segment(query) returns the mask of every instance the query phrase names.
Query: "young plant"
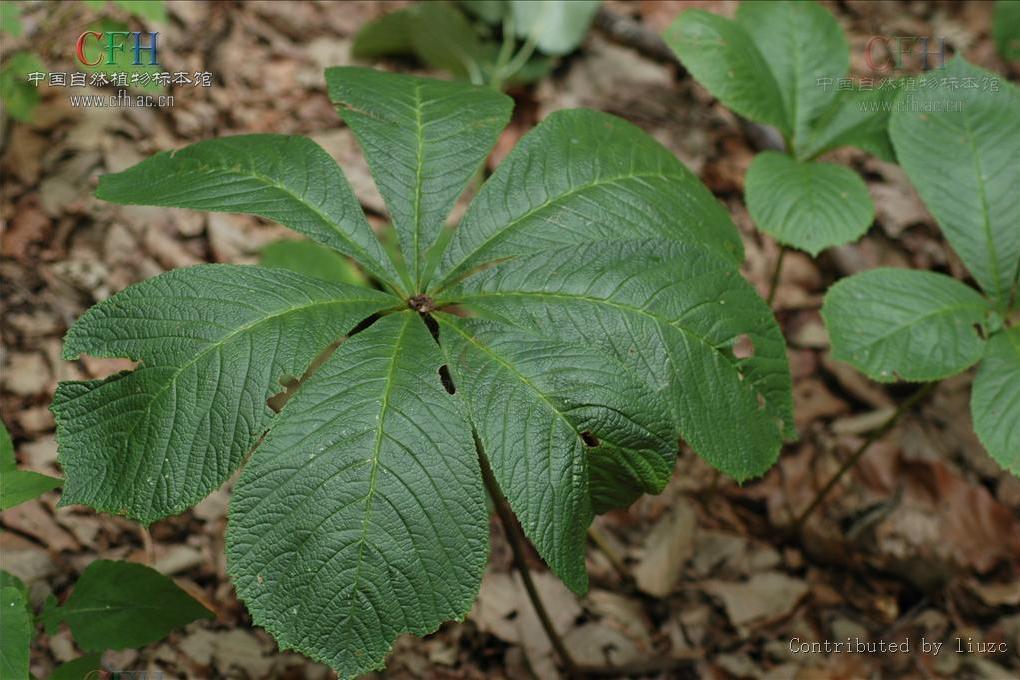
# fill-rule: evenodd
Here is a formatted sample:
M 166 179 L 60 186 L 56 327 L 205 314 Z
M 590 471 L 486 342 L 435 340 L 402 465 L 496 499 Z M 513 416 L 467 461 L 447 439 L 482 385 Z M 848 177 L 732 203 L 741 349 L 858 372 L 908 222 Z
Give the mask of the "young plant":
M 975 431 L 991 457 L 1008 470 L 1020 476 L 1020 329 L 1017 320 L 1020 267 L 1020 91 L 1000 77 L 955 57 L 941 75 L 957 84 L 997 82 L 1000 90 L 948 88 L 926 90 L 924 101 L 906 92 L 900 95 L 890 121 L 890 133 L 899 161 L 948 240 L 984 294 L 942 273 L 881 268 L 855 275 L 836 283 L 827 293 L 822 311 L 835 355 L 877 381 L 931 382 L 957 374 L 980 362 L 972 389 L 971 410 Z
M 200 618 L 213 618 L 212 613 L 182 590 L 170 579 L 149 567 L 134 563 L 96 560 L 89 565 L 78 580 L 70 597 L 60 606 L 51 594 L 37 618 L 30 602 L 27 588 L 21 580 L 6 571 L 0 571 L 0 678 L 18 680 L 29 678 L 29 651 L 37 620 L 42 622 L 48 634 L 54 635 L 62 622 L 66 622 L 76 643 L 84 652 L 93 652 L 59 668 L 50 678 L 79 679 L 100 668 L 100 655 L 103 650 L 140 647 L 163 638 L 173 629 Z M 61 485 L 62 480 L 37 473 L 17 469 L 10 435 L 0 423 L 0 483 L 3 511 L 34 498 Z
M 875 83 L 873 90 L 837 88 L 839 80 L 845 78 L 849 68 L 849 46 L 838 23 L 828 11 L 814 2 L 741 2 L 734 21 L 696 8 L 683 12 L 663 36 L 690 73 L 715 97 L 739 115 L 780 130 L 785 141 L 786 153 L 767 151 L 755 156 L 744 183 L 748 210 L 759 228 L 782 244 L 816 255 L 826 248 L 851 242 L 863 235 L 874 219 L 874 208 L 864 181 L 847 167 L 815 160 L 821 155 L 840 146 L 854 145 L 888 161 L 895 159 L 886 132 L 887 113 L 880 103 L 894 91 Z
M 481 189 L 444 248 L 443 223 L 459 195 L 481 166 L 510 117 L 512 100 L 494 89 L 347 67 L 327 70 L 328 92 L 360 143 L 393 222 L 405 266 L 397 267 L 373 234 L 338 165 L 307 138 L 264 134 L 209 140 L 153 157 L 126 171 L 102 177 L 96 195 L 112 202 L 254 213 L 279 222 L 357 261 L 382 290 L 348 286 L 274 268 L 207 265 L 169 272 L 129 288 L 85 312 L 66 334 L 64 356 L 132 357 L 140 366 L 102 380 L 60 383 L 53 407 L 66 483 L 62 504 L 80 503 L 149 523 L 188 508 L 224 482 L 244 462 L 231 502 L 227 540 L 228 572 L 254 619 L 281 643 L 330 665 L 346 678 L 380 666 L 399 633 L 424 634 L 466 614 L 476 596 L 488 555 L 489 519 L 485 496 L 507 500 L 538 552 L 573 591 L 586 591 L 585 531 L 594 514 L 661 490 L 671 473 L 680 437 L 715 467 L 742 481 L 773 465 L 784 437 L 792 435 L 790 379 L 783 339 L 769 309 L 739 273 L 742 243 L 722 206 L 672 154 L 636 127 L 612 116 L 584 109 L 555 112 L 523 138 Z M 304 375 L 314 360 L 317 366 L 277 415 L 266 405 L 285 381 Z M 750 356 L 732 352 L 739 339 L 754 347 Z M 342 339 L 334 354 L 319 354 Z
M 600 0 L 546 0 L 542 2 L 527 0 L 466 0 L 456 4 L 437 1 L 422 2 L 387 14 L 365 25 L 355 38 L 351 53 L 358 59 L 372 59 L 385 56 L 413 56 L 432 67 L 444 70 L 477 84 L 487 84 L 499 89 L 509 84 L 531 82 L 545 76 L 553 67 L 552 57 L 568 54 L 580 45 L 600 5 Z M 495 33 L 501 26 L 501 35 L 497 40 Z M 519 48 L 515 45 L 518 38 L 523 41 Z

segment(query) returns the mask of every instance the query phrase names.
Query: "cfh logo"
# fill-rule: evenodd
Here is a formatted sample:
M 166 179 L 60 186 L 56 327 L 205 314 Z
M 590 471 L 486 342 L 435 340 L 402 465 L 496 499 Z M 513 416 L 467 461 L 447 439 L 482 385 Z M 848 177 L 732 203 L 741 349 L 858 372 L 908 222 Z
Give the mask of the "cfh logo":
M 105 65 L 116 65 L 116 53 L 125 52 L 133 41 L 131 48 L 133 53 L 133 65 L 138 66 L 143 65 L 141 58 L 142 52 L 147 52 L 149 59 L 146 65 L 158 66 L 157 49 L 158 32 L 147 32 L 109 31 L 104 33 L 93 31 L 86 31 L 80 35 L 76 43 L 76 56 L 80 63 L 86 66 L 96 66 L 103 61 L 102 51 L 92 62 L 86 56 L 87 43 L 93 43 L 106 51 Z M 143 36 L 148 36 L 149 46 L 143 46 Z
M 911 66 L 919 65 L 925 71 L 935 68 L 942 68 L 945 64 L 945 37 L 909 36 L 898 37 L 875 36 L 870 39 L 865 48 L 865 59 L 871 71 L 883 73 L 895 69 L 902 69 L 912 60 Z

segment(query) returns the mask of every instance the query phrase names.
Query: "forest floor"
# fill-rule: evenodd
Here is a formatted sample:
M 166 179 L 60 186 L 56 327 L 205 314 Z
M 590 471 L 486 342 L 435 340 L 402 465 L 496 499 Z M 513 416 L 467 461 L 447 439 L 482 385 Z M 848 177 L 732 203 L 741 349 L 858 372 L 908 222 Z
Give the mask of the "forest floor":
M 1005 473 L 982 451 L 967 416 L 970 373 L 941 383 L 870 450 L 798 532 L 790 523 L 840 465 L 917 387 L 875 384 L 831 358 L 819 308 L 824 290 L 837 278 L 885 264 L 964 274 L 900 169 L 849 148 L 831 155 L 863 173 L 877 207 L 876 223 L 862 241 L 811 257 L 788 253 L 774 304 L 789 343 L 800 440 L 785 447 L 778 465 L 763 478 L 738 487 L 685 450 L 667 491 L 596 519 L 594 529 L 609 551 L 589 546 L 592 590 L 578 600 L 532 556 L 538 585 L 572 654 L 591 663 L 650 664 L 642 677 L 755 678 L 1020 678 L 1020 480 Z M 221 135 L 262 132 L 311 135 L 338 160 L 375 224 L 384 221 L 384 206 L 349 130 L 340 122 L 324 91 L 323 68 L 348 62 L 352 37 L 366 21 L 398 6 L 394 3 L 172 2 L 161 34 L 162 56 L 172 70 L 211 71 L 213 87 L 175 87 L 173 108 L 71 108 L 66 89 L 43 87 L 44 102 L 31 124 L 0 122 L 3 302 L 0 411 L 13 436 L 20 466 L 58 474 L 51 401 L 58 380 L 101 378 L 131 365 L 119 360 L 61 361 L 61 335 L 85 308 L 134 282 L 173 268 L 205 262 L 253 263 L 264 244 L 289 234 L 282 226 L 248 216 L 110 205 L 93 198 L 97 176 L 125 168 L 158 151 Z M 186 513 L 153 524 L 148 535 L 135 523 L 79 507 L 56 508 L 57 492 L 2 513 L 2 566 L 25 580 L 37 605 L 51 592 L 63 598 L 87 564 L 98 557 L 150 562 L 216 611 L 216 620 L 194 623 L 155 645 L 105 656 L 108 668 L 162 670 L 167 678 L 329 678 L 333 672 L 277 645 L 251 622 L 225 574 L 224 545 L 229 484 Z M 756 150 L 743 125 L 674 64 L 650 60 L 594 31 L 579 50 L 536 86 L 515 90 L 516 114 L 490 162 L 490 168 L 541 118 L 559 108 L 582 106 L 608 111 L 636 123 L 677 154 L 725 204 L 745 239 L 747 277 L 765 294 L 778 248 L 754 229 L 742 200 L 743 176 Z M 473 613 L 425 638 L 401 637 L 381 676 L 399 678 L 556 678 L 557 662 L 515 575 L 498 520 L 493 520 L 491 562 Z M 872 36 L 942 36 L 972 61 L 1016 79 L 992 48 L 990 3 L 873 2 L 828 2 L 850 38 L 854 70 L 865 72 L 863 47 Z M 97 15 L 77 2 L 34 6 L 23 19 L 35 30 L 32 44 L 54 71 L 73 71 L 68 36 Z M 731 15 L 736 6 L 717 2 L 607 2 L 608 10 L 634 18 L 659 34 L 684 6 L 697 5 Z M 796 651 L 796 643 L 848 638 L 910 643 L 910 653 L 829 654 Z M 39 677 L 78 654 L 67 632 L 39 636 L 32 650 L 32 670 Z M 1006 643 L 1006 653 L 967 652 L 968 643 Z M 921 648 L 922 640 L 945 642 L 938 655 Z M 388 68 L 418 72 L 410 62 L 386 62 Z

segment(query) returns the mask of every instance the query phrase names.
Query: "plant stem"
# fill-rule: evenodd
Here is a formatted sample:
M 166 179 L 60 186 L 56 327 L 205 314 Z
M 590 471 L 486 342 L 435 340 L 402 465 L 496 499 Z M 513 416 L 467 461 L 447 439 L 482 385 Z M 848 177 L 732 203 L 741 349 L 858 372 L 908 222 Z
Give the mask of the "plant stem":
M 937 383 L 928 382 L 907 399 L 899 405 L 894 413 L 879 427 L 871 432 L 866 439 L 843 464 L 816 495 L 810 504 L 795 520 L 792 525 L 792 533 L 799 533 L 804 524 L 849 469 L 855 465 L 874 443 L 891 430 L 901 416 L 912 408 L 932 391 Z
M 771 307 L 774 301 L 779 282 L 786 250 L 785 246 L 780 245 L 779 255 L 778 255 L 771 278 L 770 285 L 767 297 L 767 304 Z
M 583 676 L 556 630 L 535 586 L 526 558 L 527 551 L 524 534 L 497 483 L 482 449 L 480 442 L 476 437 L 475 442 L 481 468 L 483 480 L 502 524 L 512 551 L 515 565 L 520 574 L 528 596 L 553 648 L 562 661 L 569 677 L 578 678 Z

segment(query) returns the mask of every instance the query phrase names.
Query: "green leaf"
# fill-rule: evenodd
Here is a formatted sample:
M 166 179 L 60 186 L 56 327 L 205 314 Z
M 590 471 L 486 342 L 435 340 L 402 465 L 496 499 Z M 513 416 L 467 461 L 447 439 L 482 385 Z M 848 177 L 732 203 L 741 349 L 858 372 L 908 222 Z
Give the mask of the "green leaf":
M 535 43 L 538 50 L 546 54 L 557 56 L 568 54 L 581 44 L 601 4 L 601 0 L 509 0 L 509 6 L 517 35 Z
M 0 98 L 3 102 L 5 111 L 14 119 L 24 122 L 31 122 L 33 111 L 41 100 L 41 96 L 36 86 L 26 82 L 27 75 L 34 72 L 45 72 L 45 66 L 38 57 L 31 53 L 23 51 L 12 54 L 6 64 L 0 71 Z
M 443 357 L 418 315 L 407 312 L 388 316 L 345 342 L 285 407 L 275 427 L 244 470 L 232 497 L 227 542 L 228 568 L 240 597 L 246 602 L 255 623 L 269 630 L 284 649 L 292 647 L 335 668 L 342 677 L 352 677 L 380 667 L 394 639 L 402 633 L 428 634 L 449 618 L 462 619 L 476 597 L 488 551 L 488 515 L 476 452 L 457 397 L 445 393 L 438 376 Z
M 999 53 L 1004 59 L 1012 61 L 1020 60 L 1020 3 L 1013 0 L 998 0 L 995 4 L 992 22 L 992 31 Z
M 23 593 L 27 600 L 28 594 L 27 588 L 21 580 L 9 572 L 0 569 L 0 588 L 12 587 L 17 589 Z
M 481 166 L 509 119 L 513 101 L 493 89 L 380 72 L 356 67 L 335 67 L 326 70 L 330 99 L 338 106 L 344 119 L 355 133 L 399 235 L 401 248 L 413 280 L 407 284 L 419 292 L 426 279 L 425 263 L 447 216 L 468 182 Z
M 979 87 L 942 88 L 926 89 L 921 93 L 902 91 L 890 120 L 890 133 L 899 161 L 948 240 L 982 288 L 1004 309 L 1016 287 L 1020 268 L 1020 161 L 1020 90 L 998 75 L 972 65 L 957 56 L 942 70 L 933 73 L 930 77 L 956 78 L 959 84 L 971 78 Z M 992 79 L 999 84 L 1000 91 L 994 92 L 980 87 Z
M 974 380 L 971 399 L 971 410 L 975 431 L 988 452 L 1001 466 L 1020 477 L 1020 327 L 1014 327 L 993 335 L 987 344 L 985 353 Z
M 676 53 L 683 64 L 706 89 L 730 109 L 750 119 L 775 126 L 788 138 L 792 133 L 779 86 L 764 56 L 741 24 L 702 10 L 690 9 L 683 12 L 664 34 L 665 41 Z
M 366 286 L 368 282 L 365 277 L 352 262 L 334 250 L 308 240 L 282 239 L 268 244 L 261 250 L 260 265 L 268 267 L 282 268 L 319 279 L 337 283 Z
M 977 327 L 982 325 L 990 308 L 984 298 L 967 286 L 945 275 L 931 272 L 881 268 L 860 273 L 839 281 L 826 292 L 822 315 L 830 337 L 834 358 L 849 363 L 876 381 L 889 382 L 898 379 L 915 382 L 932 381 L 955 375 L 977 362 L 982 356 L 985 341 Z
M 826 88 L 819 85 L 819 80 L 825 78 L 834 81 L 845 76 L 849 68 L 849 46 L 837 21 L 827 10 L 814 2 L 742 2 L 736 13 L 737 21 L 749 35 L 765 60 L 779 90 L 786 119 L 786 129 L 791 132 L 793 150 L 799 150 L 812 120 L 830 105 L 836 94 L 835 88 Z
M 584 245 L 551 250 L 501 264 L 471 277 L 439 299 L 441 303 L 457 302 L 487 319 L 498 320 L 580 346 L 596 347 L 616 360 L 667 400 L 676 429 L 692 448 L 713 465 L 739 480 L 762 474 L 776 459 L 783 436 L 793 436 L 791 383 L 782 335 L 769 309 L 729 261 L 702 247 L 659 240 Z M 754 347 L 752 357 L 737 359 L 731 349 L 744 335 Z M 720 412 L 740 427 L 718 427 Z M 630 409 L 649 408 L 635 400 Z
M 829 108 L 811 123 L 797 155 L 799 159 L 813 158 L 827 151 L 843 146 L 854 146 L 866 151 L 885 161 L 895 162 L 895 154 L 888 132 L 888 122 L 897 90 L 889 86 L 867 90 L 857 89 L 839 91 Z
M 444 255 L 438 291 L 476 270 L 512 257 L 522 257 L 560 246 L 655 237 L 704 244 L 737 264 L 743 257 L 741 240 L 726 211 L 692 173 L 667 150 L 635 126 L 610 115 L 581 109 L 553 113 L 522 139 L 476 195 Z
M 265 401 L 281 389 L 280 379 L 299 376 L 319 353 L 369 315 L 401 302 L 387 295 L 362 288 L 329 283 L 280 270 L 226 265 L 204 265 L 167 273 L 133 286 L 92 308 L 73 325 L 65 338 L 64 357 L 73 360 L 83 353 L 101 357 L 126 357 L 141 362 L 141 367 L 103 380 L 59 383 L 52 408 L 57 420 L 60 462 L 67 476 L 61 505 L 80 503 L 149 523 L 190 507 L 226 480 L 266 429 L 272 413 Z
M 482 62 L 486 60 L 487 51 L 462 13 L 446 2 L 433 1 L 420 3 L 412 8 L 414 27 L 410 34 L 414 51 L 423 62 L 431 66 L 448 71 L 458 77 L 467 78 L 480 84 Z
M 458 319 L 445 314 L 440 317 L 440 337 L 449 359 L 454 384 L 464 396 L 468 412 L 496 479 L 529 538 L 555 573 L 576 593 L 586 592 L 585 538 L 594 511 L 588 485 L 590 456 L 605 457 L 604 449 L 625 458 L 658 459 L 648 486 L 660 492 L 675 457 L 676 443 L 668 405 L 645 384 L 631 376 L 622 364 L 582 342 L 567 343 L 502 322 Z
M 388 13 L 363 25 L 355 37 L 351 49 L 352 56 L 357 59 L 369 60 L 389 56 L 408 56 L 416 54 L 412 39 L 415 15 L 414 6 Z
M 12 440 L 5 426 L 0 422 L 0 474 L 0 510 L 5 510 L 32 499 L 39 497 L 45 492 L 61 486 L 63 480 L 34 472 L 17 469 Z
M 172 630 L 198 619 L 212 619 L 215 615 L 174 583 L 171 579 L 144 565 L 128 562 L 96 560 L 89 564 L 76 583 L 70 597 L 56 612 L 57 617 L 67 623 L 78 646 L 85 652 L 140 647 L 162 639 Z
M 365 269 L 385 282 L 395 283 L 396 271 L 373 234 L 350 187 L 336 163 L 322 148 L 307 138 L 281 135 L 260 134 L 229 137 L 199 142 L 174 152 L 159 153 L 123 172 L 101 176 L 96 194 L 98 198 L 116 203 L 162 206 L 254 214 L 277 221 L 317 241 L 357 260 Z
M 21 21 L 21 11 L 19 6 L 14 2 L 5 2 L 0 5 L 0 31 L 14 37 L 22 36 L 23 28 Z
M 475 16 L 489 24 L 498 24 L 504 17 L 508 11 L 508 5 L 506 0 L 459 0 L 458 4 Z
M 0 590 L 0 677 L 12 680 L 20 680 L 29 678 L 29 650 L 34 627 L 24 589 L 11 585 L 4 585 Z
M 874 208 L 864 181 L 851 170 L 839 165 L 816 162 L 800 162 L 778 152 L 764 152 L 755 157 L 747 173 L 745 188 L 748 209 L 759 228 L 782 243 L 806 251 L 814 256 L 826 248 L 851 242 L 862 237 L 874 219 Z
M 96 680 L 101 676 L 96 672 L 102 670 L 101 658 L 103 653 L 98 652 L 80 657 L 63 664 L 55 669 L 53 673 L 49 676 L 49 680 Z

